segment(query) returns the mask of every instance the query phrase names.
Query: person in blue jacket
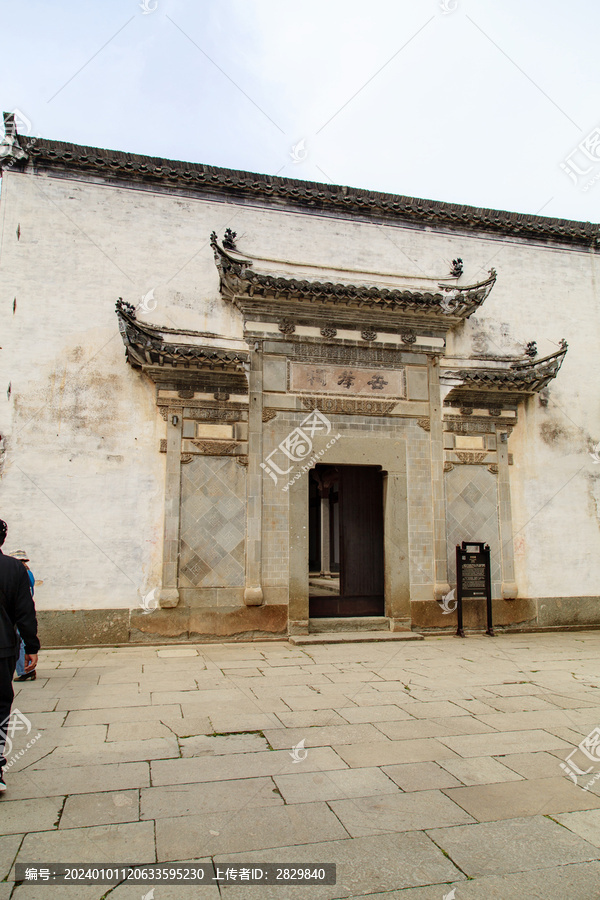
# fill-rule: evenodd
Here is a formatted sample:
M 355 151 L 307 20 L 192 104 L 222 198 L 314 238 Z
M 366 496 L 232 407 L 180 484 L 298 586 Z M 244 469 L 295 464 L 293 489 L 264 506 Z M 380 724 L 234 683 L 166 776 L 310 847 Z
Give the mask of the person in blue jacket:
M 27 672 L 25 670 L 25 644 L 19 634 L 20 640 L 20 649 L 19 656 L 16 663 L 16 677 L 13 679 L 17 682 L 21 682 L 29 680 L 35 680 L 37 676 L 35 668 Z M 24 550 L 16 550 L 10 554 L 12 557 L 21 561 L 25 567 L 28 576 L 32 598 L 34 594 L 35 579 L 33 574 L 28 565 L 29 559 Z

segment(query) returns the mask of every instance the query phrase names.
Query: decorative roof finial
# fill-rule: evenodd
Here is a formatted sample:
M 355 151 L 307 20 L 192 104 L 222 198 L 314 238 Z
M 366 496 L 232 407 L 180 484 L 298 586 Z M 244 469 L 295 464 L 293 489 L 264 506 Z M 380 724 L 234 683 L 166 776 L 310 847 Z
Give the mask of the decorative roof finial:
M 226 228 L 224 235 L 223 244 L 223 248 L 229 250 L 236 251 L 235 240 L 238 234 L 230 229 L 232 228 Z
M 452 260 L 452 267 L 450 273 L 452 277 L 458 278 L 462 276 L 464 268 L 463 261 L 460 257 Z
M 9 113 L 4 111 L 3 115 L 4 121 L 5 137 L 0 143 L 0 164 L 3 159 L 11 159 L 14 161 L 27 159 L 28 153 L 20 146 L 17 130 L 17 124 L 15 120 L 15 111 Z
M 531 341 L 526 344 L 525 354 L 532 359 L 537 355 L 537 344 L 535 341 Z

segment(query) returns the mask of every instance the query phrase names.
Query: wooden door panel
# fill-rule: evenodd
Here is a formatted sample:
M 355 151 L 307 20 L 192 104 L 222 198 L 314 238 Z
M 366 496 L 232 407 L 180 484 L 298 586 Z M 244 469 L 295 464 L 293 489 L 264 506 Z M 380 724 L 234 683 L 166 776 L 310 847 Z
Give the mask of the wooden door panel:
M 341 572 L 341 596 L 347 598 L 383 597 L 384 590 L 383 575 L 383 514 L 382 475 L 378 469 L 366 467 L 341 467 L 340 516 L 342 525 L 340 538 Z

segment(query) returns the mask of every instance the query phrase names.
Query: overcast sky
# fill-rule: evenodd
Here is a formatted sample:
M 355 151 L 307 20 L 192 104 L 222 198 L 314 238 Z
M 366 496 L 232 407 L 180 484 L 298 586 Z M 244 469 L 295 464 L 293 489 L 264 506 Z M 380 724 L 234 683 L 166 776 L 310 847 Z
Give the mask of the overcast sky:
M 473 205 L 598 222 L 600 210 L 600 68 L 598 64 L 600 0 L 358 0 L 107 0 L 96 2 L 76 0 L 1 0 L 0 98 L 4 111 L 18 110 L 31 135 L 149 155 Z

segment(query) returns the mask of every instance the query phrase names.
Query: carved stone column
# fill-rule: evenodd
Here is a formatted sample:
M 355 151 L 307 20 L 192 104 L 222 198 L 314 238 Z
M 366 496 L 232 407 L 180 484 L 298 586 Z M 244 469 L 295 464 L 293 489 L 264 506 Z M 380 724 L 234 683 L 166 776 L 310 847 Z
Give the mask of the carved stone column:
M 262 578 L 262 517 L 263 471 L 260 465 L 263 455 L 263 369 L 262 342 L 256 342 L 250 358 L 249 389 L 248 467 L 247 484 L 247 541 L 244 601 L 247 606 L 260 606 L 263 601 Z
M 439 601 L 450 591 L 448 580 L 446 521 L 445 513 L 443 436 L 442 409 L 439 369 L 439 358 L 435 357 L 430 360 L 428 365 L 429 383 L 431 473 L 432 480 L 434 577 L 434 598 Z
M 511 502 L 509 476 L 508 457 L 508 436 L 506 432 L 499 432 L 497 441 L 498 483 L 499 518 L 502 572 L 502 598 L 506 600 L 516 599 L 518 592 L 515 575 Z
M 162 608 L 176 607 L 179 602 L 178 577 L 180 514 L 181 468 L 182 409 L 169 409 L 167 416 L 167 439 L 166 462 L 165 501 L 162 584 L 159 595 L 159 603 Z

